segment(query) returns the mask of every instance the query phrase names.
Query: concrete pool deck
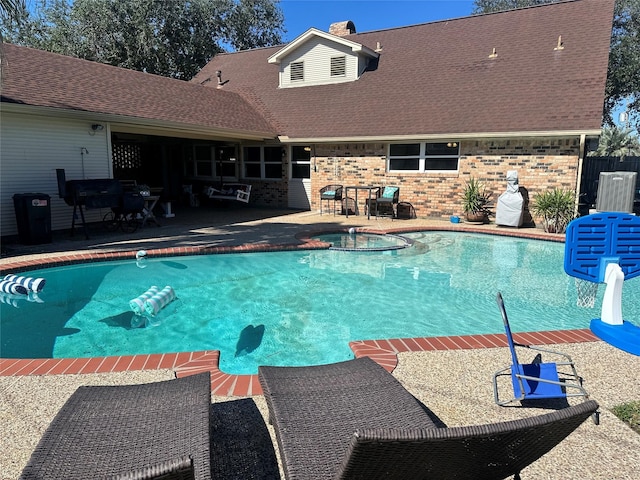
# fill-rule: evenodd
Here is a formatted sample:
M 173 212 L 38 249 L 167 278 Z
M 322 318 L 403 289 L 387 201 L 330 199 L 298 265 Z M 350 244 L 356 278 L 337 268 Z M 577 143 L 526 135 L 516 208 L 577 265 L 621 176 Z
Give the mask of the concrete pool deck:
M 2 245 L 1 273 L 23 272 L 38 266 L 113 258 L 133 258 L 137 250 L 144 249 L 151 254 L 192 254 L 213 252 L 308 248 L 309 235 L 314 232 L 344 230 L 353 227 L 363 231 L 457 230 L 503 234 L 561 241 L 563 236 L 546 234 L 539 229 L 514 229 L 485 225 L 452 224 L 448 221 L 429 219 L 397 220 L 321 215 L 315 212 L 298 212 L 234 207 L 228 210 L 203 208 L 177 211 L 174 219 L 161 219 L 161 227 L 149 226 L 132 234 L 104 233 L 96 225 L 90 229 L 90 239 L 86 240 L 79 230 L 73 238 L 64 232 L 55 234 L 53 244 L 30 246 L 11 244 Z M 0 465 L 1 479 L 16 478 L 54 415 L 78 385 L 85 384 L 145 383 L 206 369 L 213 371 L 213 400 L 218 402 L 251 395 L 264 416 L 266 409 L 254 376 L 233 376 L 217 371 L 217 352 L 194 352 L 186 354 L 61 360 L 52 359 L 26 360 L 0 359 L 0 429 L 3 433 L 5 447 Z M 600 427 L 587 422 L 562 444 L 523 472 L 524 478 L 632 478 L 640 469 L 640 437 L 605 409 L 640 397 L 640 359 L 597 341 L 587 329 L 558 332 L 532 332 L 519 338 L 522 342 L 540 344 L 564 344 L 559 349 L 572 355 L 592 397 L 601 404 L 603 414 Z M 501 408 L 494 405 L 490 388 L 492 372 L 510 363 L 503 335 L 471 336 L 354 342 L 352 348 L 357 356 L 370 355 L 400 379 L 402 383 L 449 425 L 478 424 L 543 413 L 539 409 Z

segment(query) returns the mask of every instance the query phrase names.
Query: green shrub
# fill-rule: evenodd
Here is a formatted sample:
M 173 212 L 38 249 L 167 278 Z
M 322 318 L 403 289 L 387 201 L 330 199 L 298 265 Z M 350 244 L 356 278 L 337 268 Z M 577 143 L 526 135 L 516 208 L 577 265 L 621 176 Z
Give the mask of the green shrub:
M 486 187 L 479 181 L 472 177 L 466 182 L 462 196 L 462 209 L 465 214 L 475 214 L 482 213 L 488 216 L 490 212 L 488 205 L 491 197 L 491 193 L 487 191 Z
M 535 215 L 542 217 L 544 231 L 551 233 L 564 233 L 568 224 L 575 218 L 575 195 L 572 191 L 555 188 L 535 195 L 532 203 L 531 210 Z

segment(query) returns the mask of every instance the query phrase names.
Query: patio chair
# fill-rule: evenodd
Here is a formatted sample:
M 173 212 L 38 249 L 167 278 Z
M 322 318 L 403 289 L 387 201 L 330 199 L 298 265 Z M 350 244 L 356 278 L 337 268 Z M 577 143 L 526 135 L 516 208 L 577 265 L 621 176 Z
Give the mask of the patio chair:
M 496 372 L 493 377 L 494 397 L 496 404 L 504 406 L 517 401 L 524 401 L 550 399 L 558 399 L 581 396 L 588 398 L 588 394 L 582 385 L 582 378 L 578 376 L 574 363 L 569 355 L 553 350 L 519 343 L 514 341 L 501 292 L 496 298 L 502 317 L 511 356 L 512 364 Z M 542 363 L 540 354 L 533 363 L 523 364 L 519 362 L 516 351 L 516 347 L 527 349 L 537 352 L 554 355 L 562 360 L 556 363 Z M 513 397 L 506 400 L 500 400 L 499 395 L 498 379 L 503 376 L 510 376 L 513 389 Z
M 513 475 L 517 478 L 521 470 L 552 449 L 588 418 L 598 407 L 597 402 L 591 401 L 536 417 L 493 424 L 447 428 L 436 423 L 428 409 L 416 399 L 389 373 L 367 357 L 328 365 L 305 367 L 259 367 L 259 377 L 268 406 L 270 421 L 274 427 L 286 479 L 400 479 L 404 480 L 430 478 L 498 479 Z
M 336 210 L 336 202 L 342 203 L 343 185 L 326 185 L 320 189 L 320 213 L 322 216 L 322 205 L 323 201 L 327 201 L 327 209 L 329 205 L 329 202 L 333 202 L 333 211 L 334 217 Z
M 392 219 L 396 217 L 396 211 L 399 200 L 399 187 L 395 186 L 385 186 L 380 196 L 375 199 L 375 206 L 376 218 L 383 215 L 391 216 Z

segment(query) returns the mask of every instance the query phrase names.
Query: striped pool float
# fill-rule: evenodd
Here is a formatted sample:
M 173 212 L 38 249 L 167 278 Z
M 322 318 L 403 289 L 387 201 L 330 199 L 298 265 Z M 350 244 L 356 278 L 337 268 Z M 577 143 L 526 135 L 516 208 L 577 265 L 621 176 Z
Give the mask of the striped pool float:
M 145 308 L 146 314 L 152 317 L 156 315 L 168 304 L 176 298 L 176 295 L 172 287 L 166 286 L 163 290 L 155 294 L 150 298 L 145 301 Z
M 28 295 L 28 289 L 22 285 L 18 283 L 8 280 L 4 279 L 0 281 L 0 292 L 8 294 L 19 295 Z
M 143 315 L 145 312 L 145 302 L 149 299 L 154 295 L 158 293 L 159 287 L 155 286 L 151 286 L 146 292 L 136 298 L 132 299 L 129 303 L 131 310 L 137 315 Z
M 30 291 L 38 293 L 44 288 L 46 280 L 43 278 L 36 278 L 19 276 L 11 274 L 12 275 L 5 275 L 4 279 L 21 285 Z

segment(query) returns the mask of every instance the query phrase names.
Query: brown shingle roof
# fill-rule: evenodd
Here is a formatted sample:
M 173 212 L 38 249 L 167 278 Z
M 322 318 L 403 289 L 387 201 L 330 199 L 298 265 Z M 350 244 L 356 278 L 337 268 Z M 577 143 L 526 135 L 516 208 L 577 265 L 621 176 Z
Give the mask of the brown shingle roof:
M 278 89 L 278 66 L 266 62 L 280 47 L 266 48 L 216 56 L 192 81 L 197 82 L 215 81 L 215 70 L 221 70 L 229 83 L 223 88 L 241 93 L 277 126 L 278 133 L 292 138 L 343 138 L 366 137 L 388 138 L 405 135 L 431 135 L 568 131 L 589 132 L 598 131 L 601 125 L 613 9 L 613 0 L 576 0 L 562 3 L 399 28 L 349 35 L 345 38 L 374 49 L 379 41 L 382 48 L 378 66 L 355 82 L 295 88 Z M 564 49 L 555 50 L 561 35 Z M 488 58 L 494 48 L 498 57 Z
M 17 103 L 41 107 L 49 107 L 103 114 L 143 124 L 147 121 L 164 122 L 186 128 L 209 129 L 213 131 L 241 131 L 273 138 L 276 132 L 273 127 L 244 99 L 236 93 L 208 88 L 196 84 L 125 69 L 5 43 L 1 47 L 4 60 L 2 79 L 2 102 Z

